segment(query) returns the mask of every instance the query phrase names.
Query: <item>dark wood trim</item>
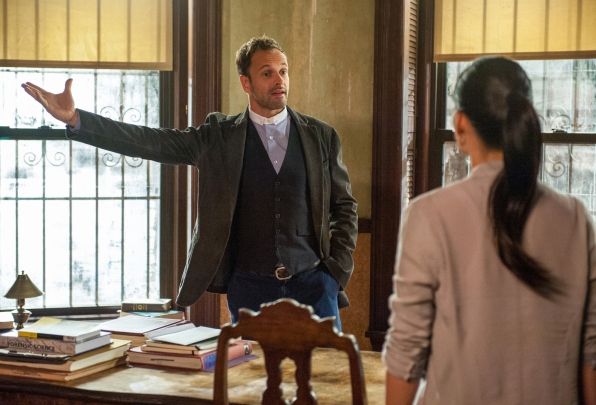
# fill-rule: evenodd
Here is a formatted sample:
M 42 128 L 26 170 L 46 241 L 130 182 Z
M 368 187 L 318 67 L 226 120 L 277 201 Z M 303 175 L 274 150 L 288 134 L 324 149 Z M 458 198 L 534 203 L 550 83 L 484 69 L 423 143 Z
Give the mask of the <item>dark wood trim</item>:
M 545 144 L 561 144 L 568 145 L 566 144 L 583 145 L 592 145 L 596 144 L 596 133 L 578 133 L 556 132 L 541 132 L 541 141 Z M 441 145 L 441 148 L 437 148 L 438 152 L 442 150 L 442 145 L 446 142 L 455 141 L 455 139 L 453 131 L 449 129 L 436 129 L 433 136 L 437 138 L 437 143 Z
M 415 146 L 416 150 L 414 195 L 418 195 L 430 189 L 429 182 L 429 170 L 432 160 L 432 154 L 430 153 L 433 131 L 436 126 L 435 121 L 435 107 L 436 93 L 435 78 L 436 72 L 433 60 L 434 32 L 434 1 L 419 1 L 419 23 L 417 57 L 417 103 L 416 108 L 417 116 L 416 123 Z
M 187 232 L 187 166 L 179 166 L 163 165 L 161 181 L 162 192 L 161 205 L 161 215 L 160 264 L 161 268 L 160 275 L 161 292 L 163 297 L 176 297 L 179 284 L 186 260 Z M 176 0 L 173 4 L 173 41 L 174 45 L 173 56 L 173 72 L 161 72 L 161 93 L 167 97 L 162 97 L 162 108 L 161 125 L 165 127 L 185 128 L 188 123 L 187 112 L 188 88 L 188 0 Z
M 551 132 L 547 133 L 542 133 L 542 142 L 552 144 L 563 144 L 594 145 L 596 142 L 596 133 L 577 133 L 555 132 Z M 451 135 L 453 140 L 453 133 L 452 135 Z
M 162 165 L 160 176 L 161 193 L 160 200 L 160 293 L 161 297 L 174 297 L 174 290 L 172 280 L 172 276 L 175 271 L 175 267 L 172 267 L 175 261 L 174 256 L 174 247 L 172 242 L 172 238 L 176 224 L 175 219 L 173 214 L 175 210 L 174 205 L 175 194 L 172 180 L 174 175 L 174 171 L 172 166 Z M 167 127 L 173 125 L 173 94 L 172 90 L 173 76 L 171 72 L 162 72 L 160 75 L 160 126 Z
M 400 0 L 376 0 L 375 9 L 375 32 L 373 106 L 373 137 L 371 255 L 370 321 L 366 336 L 370 338 L 374 350 L 380 350 L 389 314 L 387 301 L 392 289 L 391 279 L 393 271 L 400 217 L 401 203 L 403 107 L 401 101 L 408 86 L 403 82 L 404 16 L 404 2 Z
M 32 309 L 33 315 L 29 318 L 28 323 L 31 323 L 44 316 L 58 317 L 66 319 L 77 319 L 81 320 L 90 319 L 108 319 L 118 317 L 118 312 L 120 309 L 120 305 L 115 306 L 103 306 L 81 307 L 74 307 L 66 309 L 64 307 L 54 308 L 38 308 Z
M 193 45 L 192 56 L 192 74 L 193 78 L 192 95 L 192 125 L 199 125 L 203 122 L 207 114 L 221 109 L 221 0 L 202 0 L 193 2 L 193 24 L 192 41 Z
M 222 6 L 221 0 L 196 0 L 192 2 L 193 6 L 192 14 L 193 22 L 191 35 L 193 47 L 192 54 L 192 125 L 197 126 L 201 124 L 209 112 L 220 111 L 221 107 L 221 13 Z M 219 295 L 205 292 L 196 303 L 191 306 L 190 311 L 191 320 L 197 324 L 218 327 L 220 323 L 220 314 Z M 198 202 L 198 170 L 193 170 L 191 178 L 192 206 L 192 223 L 196 221 Z
M 433 94 L 433 105 L 430 107 L 434 117 L 431 121 L 428 146 L 427 152 L 430 159 L 425 166 L 419 169 L 424 172 L 427 179 L 427 188 L 420 190 L 419 194 L 442 186 L 443 145 L 445 141 L 453 139 L 451 134 L 449 139 L 444 138 L 445 134 L 439 129 L 445 127 L 446 117 L 446 101 L 447 87 L 446 64 L 434 64 L 434 75 L 432 79 L 432 85 L 435 90 Z
M 433 138 L 435 138 L 434 144 L 435 143 L 440 146 L 430 151 L 433 160 L 437 160 L 442 161 L 442 153 L 443 143 L 453 141 L 455 140 L 453 131 L 446 129 L 436 129 L 433 133 Z
M 444 62 L 439 64 L 435 63 L 435 67 L 434 84 L 435 90 L 433 98 L 434 100 L 433 113 L 434 115 L 433 128 L 437 129 L 445 127 L 447 116 L 447 74 L 447 66 Z
M 38 140 L 42 139 L 47 140 L 64 140 L 65 136 L 64 128 L 58 129 L 54 129 L 47 126 L 43 126 L 36 128 L 12 128 L 5 126 L 0 126 L 0 140 Z
M 169 165 L 162 165 L 161 174 L 160 223 L 160 289 L 162 297 L 176 297 L 178 277 L 180 263 L 176 253 L 180 243 L 186 244 L 184 235 L 183 240 L 179 239 L 180 227 L 185 225 L 185 221 L 179 216 L 185 212 L 180 212 L 181 207 L 177 204 L 178 197 L 185 194 L 185 189 L 180 189 L 177 178 L 180 168 Z M 165 127 L 174 127 L 174 76 L 172 72 L 161 72 L 160 90 L 162 97 L 160 126 Z
M 442 184 L 442 175 L 443 147 L 444 143 L 449 142 L 453 142 L 455 139 L 453 131 L 448 129 L 436 129 L 433 133 L 433 147 L 430 151 L 430 160 L 433 162 L 438 162 L 438 164 L 433 166 L 429 166 L 435 173 L 430 173 L 431 185 L 439 188 Z M 596 133 L 575 133 L 553 132 L 551 133 L 542 133 L 541 137 L 544 145 L 550 144 L 569 145 L 569 144 L 578 145 L 596 145 Z
M 174 128 L 184 128 L 188 126 L 188 94 L 189 76 L 188 61 L 189 55 L 188 30 L 189 0 L 178 0 L 173 3 L 176 14 L 174 25 L 176 32 L 173 39 L 176 53 L 174 60 Z M 178 288 L 186 262 L 187 246 L 188 179 L 188 170 L 186 166 L 178 166 L 173 168 L 174 172 L 173 180 L 176 212 L 174 239 L 174 246 L 175 260 L 172 264 L 174 270 L 172 279 L 173 297 L 177 295 Z
M 358 233 L 371 233 L 372 225 L 372 223 L 371 219 L 365 218 L 359 218 L 358 221 Z
M 188 405 L 212 404 L 212 401 L 196 398 L 166 395 L 117 392 L 82 389 L 64 384 L 60 384 L 35 380 L 24 380 L 18 377 L 4 377 L 0 378 L 0 403 L 9 403 L 25 405 L 48 405 L 65 404 L 87 405 L 120 404 L 149 405 L 167 404 Z

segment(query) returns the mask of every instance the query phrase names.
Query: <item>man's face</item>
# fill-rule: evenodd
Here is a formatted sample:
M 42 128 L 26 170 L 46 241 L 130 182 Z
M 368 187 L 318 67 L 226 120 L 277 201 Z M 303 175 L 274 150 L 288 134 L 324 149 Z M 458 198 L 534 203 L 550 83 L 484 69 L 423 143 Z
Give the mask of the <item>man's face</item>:
M 265 117 L 272 117 L 284 109 L 287 103 L 287 96 L 289 89 L 289 81 L 288 66 L 286 57 L 283 53 L 276 49 L 270 50 L 258 50 L 252 56 L 248 76 L 241 75 L 240 78 L 243 89 L 248 95 L 251 109 L 258 114 Z

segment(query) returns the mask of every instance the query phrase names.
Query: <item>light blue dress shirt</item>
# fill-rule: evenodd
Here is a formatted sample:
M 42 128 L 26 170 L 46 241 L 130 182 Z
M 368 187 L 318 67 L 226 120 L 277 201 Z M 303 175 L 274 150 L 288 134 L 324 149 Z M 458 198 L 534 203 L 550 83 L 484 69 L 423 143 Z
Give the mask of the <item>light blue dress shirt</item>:
M 276 115 L 272 117 L 268 118 L 263 117 L 253 111 L 249 108 L 249 116 L 256 129 L 273 166 L 276 172 L 279 173 L 285 157 L 288 145 L 290 126 L 290 117 L 286 108 Z

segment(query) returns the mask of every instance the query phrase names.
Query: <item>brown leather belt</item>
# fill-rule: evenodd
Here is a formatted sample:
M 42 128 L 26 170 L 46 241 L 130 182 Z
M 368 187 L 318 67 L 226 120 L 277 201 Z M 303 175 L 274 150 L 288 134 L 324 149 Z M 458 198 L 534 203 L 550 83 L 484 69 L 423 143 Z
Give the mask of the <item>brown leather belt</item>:
M 277 279 L 281 281 L 285 281 L 290 279 L 292 278 L 292 274 L 290 274 L 286 267 L 282 265 L 283 266 L 279 266 L 274 269 L 274 274 Z

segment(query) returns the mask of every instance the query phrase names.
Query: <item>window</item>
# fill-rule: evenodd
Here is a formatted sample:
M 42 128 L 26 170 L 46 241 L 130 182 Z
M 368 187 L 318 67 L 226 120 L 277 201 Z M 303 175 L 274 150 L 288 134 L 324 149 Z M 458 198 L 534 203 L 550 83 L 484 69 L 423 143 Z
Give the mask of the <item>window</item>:
M 561 192 L 572 194 L 582 201 L 596 219 L 596 60 L 592 59 L 576 60 L 522 61 L 520 63 L 529 75 L 533 85 L 533 102 L 542 123 L 544 145 L 540 180 Z M 466 175 L 469 170 L 469 163 L 456 149 L 453 141 L 445 141 L 442 148 L 443 160 L 443 185 L 447 184 Z M 446 110 L 444 128 L 452 130 L 452 118 L 455 107 L 451 95 L 459 74 L 470 62 L 446 63 Z
M 0 144 L 0 289 L 2 297 L 13 282 L 18 271 L 25 271 L 39 288 L 45 292 L 44 296 L 27 300 L 27 308 L 81 308 L 95 308 L 119 305 L 123 298 L 160 295 L 159 262 L 161 164 L 121 155 L 65 139 L 63 125 L 50 116 L 20 88 L 20 83 L 30 81 L 53 91 L 61 90 L 68 76 L 74 79 L 73 92 L 77 107 L 122 121 L 158 127 L 160 116 L 160 73 L 156 71 L 33 69 L 4 69 L 0 70 Z M 0 308 L 14 308 L 15 301 L 0 297 Z

